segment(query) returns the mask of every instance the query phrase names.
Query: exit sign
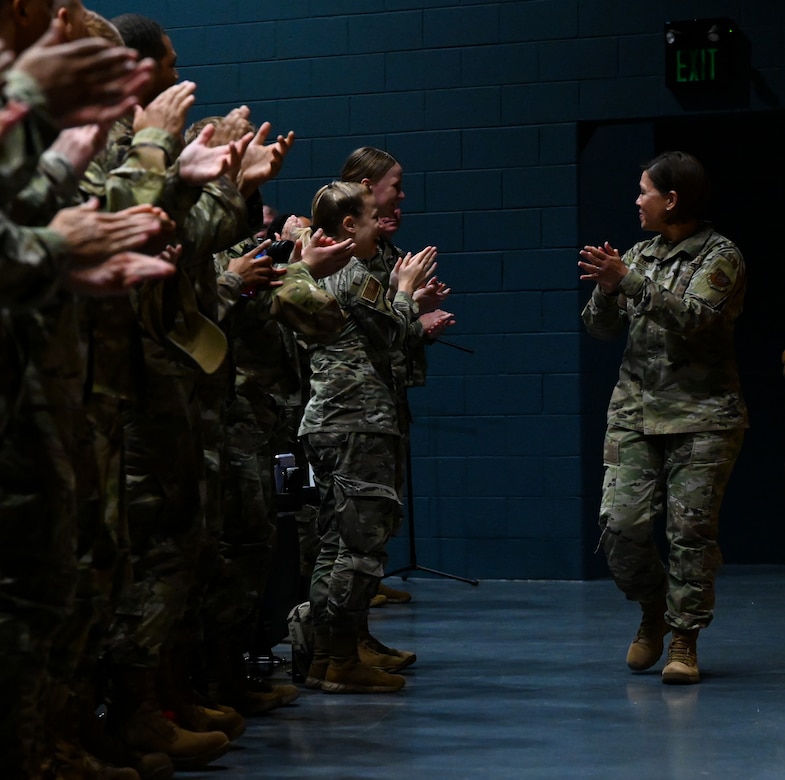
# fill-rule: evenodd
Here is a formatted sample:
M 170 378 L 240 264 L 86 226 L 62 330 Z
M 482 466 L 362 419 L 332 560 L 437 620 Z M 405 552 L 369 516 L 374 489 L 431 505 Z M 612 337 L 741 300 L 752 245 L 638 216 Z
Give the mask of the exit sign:
M 737 68 L 739 31 L 735 23 L 728 17 L 686 20 L 666 23 L 664 29 L 666 68 L 666 84 L 671 91 L 683 93 L 722 90 L 730 87 L 734 80 L 734 69 Z

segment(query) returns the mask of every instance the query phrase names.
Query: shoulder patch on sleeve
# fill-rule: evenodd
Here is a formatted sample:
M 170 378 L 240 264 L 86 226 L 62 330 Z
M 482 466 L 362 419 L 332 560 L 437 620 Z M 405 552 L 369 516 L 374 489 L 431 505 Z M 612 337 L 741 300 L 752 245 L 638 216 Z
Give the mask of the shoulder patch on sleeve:
M 359 298 L 364 301 L 374 304 L 377 302 L 381 291 L 381 285 L 379 281 L 369 274 L 359 291 Z
M 709 276 L 708 281 L 711 288 L 719 292 L 726 292 L 732 284 L 732 281 L 726 273 L 720 268 L 712 272 Z

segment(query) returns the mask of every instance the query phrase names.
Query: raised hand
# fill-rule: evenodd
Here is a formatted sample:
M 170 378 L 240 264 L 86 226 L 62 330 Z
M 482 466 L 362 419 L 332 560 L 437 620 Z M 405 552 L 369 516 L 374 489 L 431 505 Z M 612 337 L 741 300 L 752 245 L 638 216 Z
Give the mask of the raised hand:
M 288 217 L 283 226 L 280 234 L 276 234 L 277 240 L 296 240 L 299 234 L 299 232 L 304 226 L 299 216 L 293 214 Z
M 172 275 L 175 271 L 175 265 L 163 256 L 155 257 L 131 251 L 125 251 L 114 255 L 96 266 L 73 269 L 68 273 L 65 284 L 67 288 L 76 293 L 93 297 L 101 297 L 122 295 L 139 283 Z M 173 257 L 174 253 L 167 253 L 167 257 Z
M 282 283 L 279 278 L 286 273 L 286 269 L 273 267 L 273 258 L 264 254 L 264 250 L 272 243 L 268 240 L 242 256 L 231 260 L 228 265 L 228 270 L 240 275 L 243 280 L 243 288 L 251 291 L 259 288 L 280 286 Z
M 98 212 L 98 200 L 93 198 L 84 205 L 63 209 L 56 214 L 49 227 L 62 235 L 68 244 L 71 262 L 75 265 L 96 265 L 111 256 L 129 249 L 137 249 L 156 239 L 164 239 L 173 229 L 173 223 L 160 209 L 147 205 L 136 206 L 114 213 Z
M 246 106 L 241 106 L 231 110 L 216 127 L 216 132 L 211 141 L 214 146 L 222 145 L 239 140 L 249 133 L 253 134 L 253 127 L 249 119 L 250 115 L 250 109 Z
M 143 108 L 136 106 L 133 127 L 135 133 L 149 127 L 160 129 L 180 138 L 184 130 L 187 113 L 195 100 L 196 83 L 190 81 L 184 81 L 170 87 L 162 92 Z
M 428 280 L 426 284 L 416 290 L 413 294 L 413 298 L 418 304 L 420 312 L 423 313 L 436 311 L 449 295 L 452 290 L 434 276 Z
M 59 19 L 54 19 L 48 31 L 32 46 L 19 56 L 13 67 L 33 77 L 46 95 L 49 112 L 59 128 L 118 119 L 138 102 L 138 94 L 150 81 L 155 63 L 149 59 L 137 64 L 137 53 L 129 48 L 114 46 L 102 38 L 87 38 L 64 43 L 63 24 Z
M 91 124 L 62 130 L 49 150 L 59 153 L 67 159 L 73 170 L 76 177 L 80 178 L 87 169 L 90 162 L 105 145 L 109 129 L 109 123 Z
M 438 309 L 421 314 L 418 319 L 422 326 L 424 331 L 425 337 L 430 340 L 435 340 L 443 333 L 446 328 L 455 325 L 454 314 Z
M 272 125 L 268 122 L 264 122 L 248 146 L 243 156 L 237 181 L 238 187 L 243 196 L 249 198 L 263 183 L 272 179 L 279 173 L 285 157 L 293 145 L 295 138 L 294 134 L 291 130 L 286 136 L 279 135 L 274 143 L 264 145 Z
M 356 245 L 352 239 L 346 239 L 341 242 L 336 242 L 331 238 L 325 235 L 320 228 L 314 232 L 309 245 L 301 250 L 302 260 L 308 267 L 311 274 L 315 279 L 324 278 L 336 272 L 345 266 L 353 256 Z M 302 247 L 302 242 L 298 241 L 295 245 L 295 259 L 299 259 L 298 254 L 297 243 Z
M 252 138 L 251 134 L 247 134 L 243 139 L 219 146 L 212 146 L 211 141 L 216 131 L 215 126 L 207 124 L 193 141 L 184 148 L 179 158 L 179 174 L 182 180 L 193 186 L 202 186 L 226 174 L 233 178 L 239 167 L 243 151 Z
M 607 241 L 601 246 L 586 245 L 579 253 L 583 259 L 577 262 L 583 272 L 580 276 L 581 280 L 595 281 L 604 293 L 611 294 L 616 291 L 621 281 L 628 272 L 627 266 L 621 260 L 619 251 L 614 248 Z
M 418 288 L 422 286 L 435 271 L 437 266 L 435 260 L 437 253 L 436 247 L 430 246 L 413 255 L 409 253 L 403 258 L 399 258 L 394 270 L 397 271 L 397 290 L 411 294 Z

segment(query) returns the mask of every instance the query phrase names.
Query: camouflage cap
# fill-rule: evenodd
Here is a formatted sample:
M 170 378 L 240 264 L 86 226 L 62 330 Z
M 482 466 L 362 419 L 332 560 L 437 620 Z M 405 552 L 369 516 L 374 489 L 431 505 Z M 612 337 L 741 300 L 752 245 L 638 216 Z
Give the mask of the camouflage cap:
M 214 373 L 224 361 L 228 348 L 226 336 L 218 326 L 200 312 L 192 283 L 184 273 L 179 272 L 171 283 L 155 283 L 144 298 L 144 302 L 139 308 L 139 315 L 145 329 L 150 336 L 163 345 L 172 347 L 189 363 L 193 363 L 208 374 Z

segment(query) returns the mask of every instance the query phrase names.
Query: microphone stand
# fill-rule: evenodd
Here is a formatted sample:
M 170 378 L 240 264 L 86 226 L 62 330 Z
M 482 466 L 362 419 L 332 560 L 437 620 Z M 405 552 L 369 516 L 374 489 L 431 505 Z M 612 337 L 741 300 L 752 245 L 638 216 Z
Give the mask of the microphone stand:
M 464 577 L 422 566 L 417 563 L 415 530 L 414 499 L 412 485 L 412 470 L 411 449 L 407 436 L 406 454 L 407 506 L 407 512 L 409 543 L 409 563 L 385 575 L 385 578 L 403 573 L 402 579 L 406 581 L 408 572 L 419 571 L 459 581 L 475 586 L 479 584 L 478 580 Z

